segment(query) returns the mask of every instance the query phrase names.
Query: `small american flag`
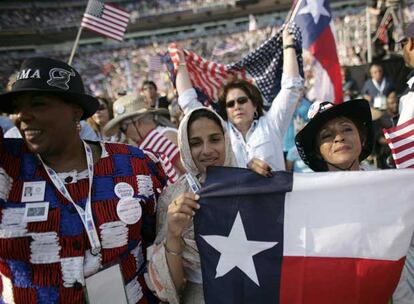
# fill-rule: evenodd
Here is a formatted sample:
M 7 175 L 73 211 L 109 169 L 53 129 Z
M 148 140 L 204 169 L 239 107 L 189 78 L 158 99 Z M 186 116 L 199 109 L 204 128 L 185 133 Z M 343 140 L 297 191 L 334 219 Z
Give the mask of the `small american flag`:
M 163 135 L 161 133 L 154 129 L 146 135 L 142 141 L 139 146 L 140 149 L 144 149 L 152 152 L 158 155 L 161 162 L 167 175 L 168 175 L 170 182 L 174 183 L 178 178 L 178 174 L 174 168 L 173 163 L 180 159 L 179 149 L 176 144 Z
M 161 57 L 158 55 L 150 55 L 148 59 L 148 67 L 150 71 L 160 71 L 162 70 L 162 66 Z
M 104 36 L 111 38 L 115 40 L 122 41 L 126 29 L 128 24 L 129 18 L 129 13 L 123 10 L 109 4 L 106 4 L 100 1 L 96 0 L 89 0 L 88 4 L 81 23 L 81 27 L 86 28 Z
M 397 168 L 414 168 L 414 118 L 409 120 L 402 124 L 395 127 L 383 130 L 386 139 L 390 148 Z
M 256 83 L 264 98 L 264 105 L 265 109 L 269 108 L 280 89 L 283 61 L 282 28 L 275 35 L 266 41 L 258 48 L 236 63 L 226 65 L 217 63 L 207 60 L 188 50 L 184 50 L 185 59 L 192 83 L 198 94 L 199 100 L 207 105 L 217 101 L 220 89 L 231 79 L 244 79 Z M 175 83 L 175 77 L 180 58 L 179 60 L 178 50 L 175 44 L 171 44 L 166 55 L 163 60 L 166 64 L 173 83 Z M 302 46 L 302 41 L 299 28 L 291 22 L 288 26 L 291 33 L 295 36 L 297 57 L 298 62 L 301 75 L 303 76 Z
M 390 43 L 389 42 L 388 30 L 392 27 L 393 23 L 393 19 L 392 14 L 390 8 L 389 10 L 388 8 L 383 17 L 376 33 L 373 40 L 379 39 L 382 43 L 386 44 Z

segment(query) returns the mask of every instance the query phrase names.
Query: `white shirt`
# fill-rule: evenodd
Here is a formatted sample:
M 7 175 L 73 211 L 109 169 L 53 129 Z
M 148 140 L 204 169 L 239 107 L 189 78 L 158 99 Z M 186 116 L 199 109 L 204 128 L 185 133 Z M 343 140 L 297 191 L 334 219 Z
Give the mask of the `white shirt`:
M 408 87 L 408 92 L 402 96 L 400 98 L 399 108 L 400 112 L 400 116 L 398 121 L 398 125 L 400 125 L 409 120 L 413 118 L 414 118 L 414 76 L 412 76 L 408 81 L 407 83 Z
M 246 168 L 249 161 L 253 158 L 258 158 L 264 160 L 274 171 L 281 170 L 285 170 L 285 163 L 283 155 L 283 137 L 287 130 L 296 107 L 297 103 L 302 95 L 303 81 L 302 77 L 293 77 L 282 74 L 281 90 L 273 101 L 271 107 L 268 112 L 253 122 L 244 139 L 242 135 L 230 121 L 226 122 L 231 141 L 233 151 L 236 157 L 237 161 L 239 167 Z M 179 96 L 178 101 L 185 114 L 195 107 L 200 107 L 201 103 L 197 100 L 197 96 L 194 89 L 189 89 Z

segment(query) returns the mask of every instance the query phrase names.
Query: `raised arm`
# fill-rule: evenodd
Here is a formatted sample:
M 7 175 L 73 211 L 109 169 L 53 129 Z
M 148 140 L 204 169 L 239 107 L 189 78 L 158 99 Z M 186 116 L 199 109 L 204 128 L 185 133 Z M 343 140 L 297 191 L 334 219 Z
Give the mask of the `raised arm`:
M 272 105 L 269 111 L 266 115 L 268 120 L 282 139 L 287 130 L 296 107 L 297 103 L 302 96 L 304 84 L 302 78 L 299 73 L 299 68 L 296 56 L 295 43 L 294 36 L 288 32 L 288 27 L 286 26 L 283 32 L 283 71 L 281 85 L 281 90 L 273 101 Z
M 186 63 L 183 51 L 180 47 L 178 51 L 180 59 L 180 63 L 178 67 L 177 75 L 176 80 L 176 86 L 178 94 L 178 102 L 180 106 L 183 110 L 185 115 L 187 113 L 192 109 L 203 105 L 198 101 L 196 93 L 192 85 Z

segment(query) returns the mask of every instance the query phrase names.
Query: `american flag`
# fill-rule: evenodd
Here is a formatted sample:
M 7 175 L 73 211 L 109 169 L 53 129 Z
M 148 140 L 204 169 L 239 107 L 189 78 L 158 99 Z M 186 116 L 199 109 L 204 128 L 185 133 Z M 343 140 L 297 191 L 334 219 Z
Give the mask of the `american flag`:
M 192 51 L 188 50 L 184 50 L 184 54 L 191 80 L 199 96 L 200 101 L 205 100 L 204 104 L 208 105 L 218 100 L 219 91 L 223 85 L 233 78 L 244 79 L 255 82 L 264 97 L 264 105 L 266 109 L 270 107 L 271 103 L 280 90 L 280 85 L 282 73 L 283 59 L 282 34 L 282 28 L 275 35 L 266 41 L 258 48 L 239 61 L 235 63 L 225 65 L 208 60 L 199 56 Z M 175 44 L 171 44 L 166 55 L 163 60 L 167 65 L 173 83 L 175 83 L 175 77 L 180 58 L 179 60 L 178 50 Z M 295 24 L 289 23 L 289 31 L 294 34 L 296 41 L 296 47 L 297 57 L 301 74 L 303 77 L 302 42 L 300 31 Z
M 387 9 L 382 19 L 377 31 L 373 40 L 379 39 L 382 43 L 387 44 L 389 43 L 389 40 L 388 31 L 393 24 L 393 17 L 390 9 Z
M 174 183 L 178 178 L 178 174 L 174 168 L 173 163 L 178 160 L 179 161 L 180 154 L 177 145 L 170 140 L 159 132 L 154 129 L 146 135 L 139 146 L 140 149 L 144 149 L 152 152 L 158 155 L 162 165 L 163 165 L 165 171 L 169 178 L 170 182 Z
M 162 67 L 161 56 L 157 55 L 150 55 L 148 59 L 148 67 L 150 71 L 161 71 L 162 69 Z
M 129 13 L 112 5 L 103 3 L 103 2 L 96 0 L 89 0 L 88 4 L 81 23 L 81 27 L 86 28 L 104 36 L 111 38 L 115 40 L 122 41 L 126 29 L 128 24 L 129 18 Z
M 414 168 L 414 118 L 398 126 L 388 129 L 384 129 L 384 134 L 390 148 L 397 168 Z

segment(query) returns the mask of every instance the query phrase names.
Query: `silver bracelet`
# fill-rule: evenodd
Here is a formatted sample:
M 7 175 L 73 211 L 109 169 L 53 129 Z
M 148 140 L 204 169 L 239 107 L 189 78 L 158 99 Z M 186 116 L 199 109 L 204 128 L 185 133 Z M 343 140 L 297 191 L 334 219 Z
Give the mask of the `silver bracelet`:
M 172 250 L 167 247 L 166 240 L 164 240 L 164 245 L 165 251 L 169 254 L 173 255 L 174 256 L 181 256 L 184 250 L 184 247 L 180 252 L 174 251 Z M 185 244 L 185 243 L 183 239 L 181 237 L 181 241 L 184 246 Z

